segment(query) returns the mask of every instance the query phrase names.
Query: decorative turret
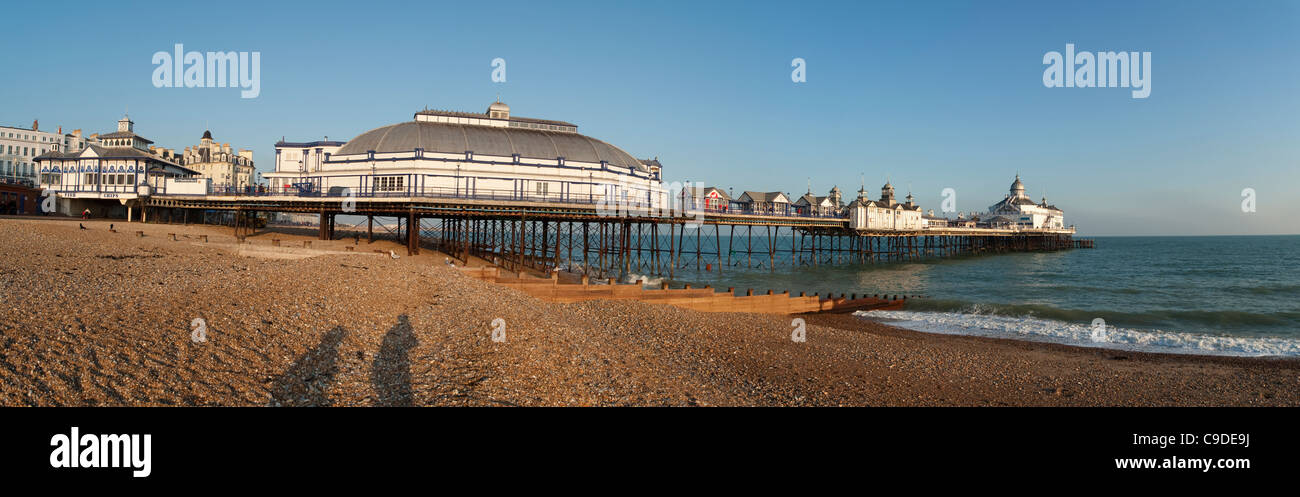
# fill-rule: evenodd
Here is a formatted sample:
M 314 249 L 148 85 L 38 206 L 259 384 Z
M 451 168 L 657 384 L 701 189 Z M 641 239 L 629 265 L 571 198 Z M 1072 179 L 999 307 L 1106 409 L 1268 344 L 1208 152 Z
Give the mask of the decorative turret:
M 117 132 L 133 132 L 133 122 L 129 118 L 129 116 L 124 115 L 124 117 L 118 121 Z
M 880 201 L 889 207 L 895 203 L 895 192 L 894 188 L 890 182 L 888 182 L 881 188 L 881 197 Z
M 1021 181 L 1017 173 L 1015 180 L 1011 186 L 1010 191 L 1011 197 L 1018 198 L 1022 197 L 1027 198 L 1025 191 L 1025 186 Z
M 498 100 L 489 106 L 487 113 L 488 117 L 500 119 L 509 119 L 510 115 L 510 109 L 508 105 Z

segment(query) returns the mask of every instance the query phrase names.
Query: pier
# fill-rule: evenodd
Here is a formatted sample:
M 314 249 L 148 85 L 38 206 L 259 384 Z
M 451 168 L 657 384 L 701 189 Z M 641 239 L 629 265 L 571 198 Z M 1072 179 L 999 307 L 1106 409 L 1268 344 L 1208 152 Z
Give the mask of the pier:
M 205 212 L 223 212 L 236 237 L 257 230 L 269 213 L 308 213 L 317 215 L 320 240 L 338 239 L 337 216 L 366 217 L 366 238 L 390 237 L 406 244 L 408 254 L 417 254 L 422 247 L 437 250 L 463 261 L 475 256 L 509 271 L 549 271 L 558 269 L 601 278 L 629 273 L 673 277 L 681 269 L 724 272 L 736 268 L 753 269 L 909 261 L 931 258 L 992 253 L 1051 251 L 1092 247 L 1092 240 L 1074 239 L 1075 229 L 1042 229 L 935 227 L 904 231 L 852 229 L 846 217 L 730 212 L 714 210 L 661 210 L 603 205 L 594 201 L 520 198 L 481 198 L 434 195 L 349 197 L 323 195 L 260 194 L 254 195 L 159 195 L 140 200 L 140 222 L 203 222 Z M 395 219 L 397 228 L 376 233 L 375 219 Z

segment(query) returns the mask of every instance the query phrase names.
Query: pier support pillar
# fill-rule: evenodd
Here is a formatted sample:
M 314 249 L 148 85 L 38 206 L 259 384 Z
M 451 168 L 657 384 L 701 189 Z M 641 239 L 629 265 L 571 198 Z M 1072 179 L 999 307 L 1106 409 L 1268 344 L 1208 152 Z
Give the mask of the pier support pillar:
M 408 255 L 419 255 L 419 235 L 418 220 L 413 209 L 408 211 L 407 226 L 407 241 Z

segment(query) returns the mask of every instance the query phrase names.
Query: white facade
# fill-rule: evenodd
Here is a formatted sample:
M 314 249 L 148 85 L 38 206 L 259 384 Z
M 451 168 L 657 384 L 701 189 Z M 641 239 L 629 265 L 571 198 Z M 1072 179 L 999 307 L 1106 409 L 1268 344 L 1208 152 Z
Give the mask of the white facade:
M 887 183 L 882 188 L 881 200 L 871 200 L 867 198 L 865 189 L 859 190 L 859 197 L 849 205 L 850 226 L 854 229 L 873 231 L 920 231 L 924 226 L 921 208 L 913 202 L 913 197 L 909 193 L 906 203 L 896 203 L 894 196 L 894 189 L 891 184 Z
M 51 190 L 61 199 L 119 200 L 124 204 L 128 200 L 155 193 L 168 193 L 167 188 L 172 185 L 166 179 L 190 177 L 193 171 L 155 156 L 146 148 L 151 141 L 134 134 L 132 121 L 125 117 L 118 122 L 118 131 L 102 136 L 98 144 L 91 144 L 82 150 L 66 152 L 50 151 L 35 158 L 38 168 L 38 183 L 41 188 Z M 187 192 L 195 190 L 191 183 L 180 187 Z M 65 201 L 59 205 L 70 205 Z
M 60 128 L 58 132 L 40 131 L 38 123 L 34 121 L 32 129 L 4 126 L 0 126 L 0 180 L 16 183 L 28 183 L 34 186 L 39 178 L 35 158 L 50 151 L 79 151 L 94 140 L 81 136 L 80 130 L 67 134 L 62 134 Z
M 1048 204 L 1045 196 L 1040 203 L 1035 203 L 1026 193 L 1025 187 L 1017 174 L 1008 194 L 1002 201 L 990 206 L 986 219 L 990 226 L 1024 229 L 1064 229 L 1063 211 L 1055 206 Z
M 667 201 L 656 162 L 654 168 L 607 143 L 576 133 L 577 125 L 556 121 L 511 117 L 508 106 L 497 101 L 484 114 L 442 111 L 418 111 L 414 120 L 374 129 L 346 142 L 277 143 L 276 172 L 265 174 L 273 190 L 289 192 L 293 189 L 339 194 L 345 187 L 358 196 L 452 196 L 469 198 L 574 202 L 622 202 L 653 208 L 663 207 Z
M 269 181 L 269 185 L 274 188 L 288 188 L 299 183 L 309 183 L 308 177 L 317 176 L 324 171 L 323 166 L 324 162 L 346 143 L 341 141 L 329 141 L 327 136 L 325 140 L 308 142 L 287 142 L 283 140 L 275 144 L 275 164 L 274 171 L 263 175 Z

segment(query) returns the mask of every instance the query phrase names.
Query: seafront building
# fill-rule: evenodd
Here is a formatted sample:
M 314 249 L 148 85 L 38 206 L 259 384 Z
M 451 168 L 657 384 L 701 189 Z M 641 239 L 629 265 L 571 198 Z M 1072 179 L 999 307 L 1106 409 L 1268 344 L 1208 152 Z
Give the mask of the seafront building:
M 83 137 L 80 129 L 65 135 L 59 127 L 56 132 L 43 131 L 39 130 L 39 121 L 34 121 L 31 128 L 0 126 L 0 182 L 31 187 L 37 183 L 38 176 L 35 158 L 49 151 L 78 151 L 95 142 L 96 136 Z
M 330 141 L 326 135 L 324 140 L 305 142 L 287 142 L 283 138 L 275 144 L 275 168 L 274 172 L 264 174 L 271 186 L 283 190 L 300 184 L 305 190 L 314 184 L 306 179 L 322 172 L 324 163 L 347 142 L 341 141 Z
M 620 201 L 659 208 L 666 200 L 657 159 L 651 165 L 606 142 L 577 133 L 577 125 L 567 122 L 514 116 L 508 104 L 493 102 L 484 113 L 430 110 L 416 112 L 412 120 L 372 129 L 340 145 L 278 143 L 276 171 L 265 175 L 274 191 L 342 192 L 345 188 L 359 196 L 449 196 L 493 199 L 574 202 Z
M 988 216 L 980 221 L 980 225 L 992 228 L 1007 229 L 1061 229 L 1065 227 L 1063 219 L 1063 211 L 1055 206 L 1048 204 L 1045 195 L 1040 203 L 1036 203 L 1027 195 L 1025 186 L 1017 174 L 1008 194 L 999 202 L 989 207 Z
M 79 215 L 83 210 L 90 209 L 93 216 L 129 217 L 134 200 L 158 193 L 189 193 L 204 194 L 208 192 L 208 180 L 194 178 L 197 172 L 154 154 L 149 148 L 153 141 L 134 133 L 134 122 L 124 116 L 117 124 L 117 131 L 98 136 L 98 141 L 80 150 L 70 151 L 50 150 L 34 158 L 39 174 L 38 180 L 40 188 L 52 190 L 57 196 L 57 212 L 67 215 Z
M 881 188 L 881 196 L 879 200 L 868 199 L 865 188 L 859 190 L 859 196 L 848 206 L 850 227 L 857 230 L 892 231 L 920 231 L 923 227 L 921 208 L 915 203 L 911 192 L 907 195 L 905 203 L 898 203 L 895 198 L 895 188 L 888 182 Z
M 232 149 L 229 143 L 216 143 L 210 130 L 205 130 L 198 145 L 186 147 L 181 155 L 177 156 L 169 149 L 158 149 L 151 146 L 151 151 L 163 158 L 184 166 L 197 172 L 196 178 L 210 178 L 212 188 L 219 189 L 241 191 L 246 190 L 255 185 L 255 169 L 252 150 L 240 149 L 236 151 Z

